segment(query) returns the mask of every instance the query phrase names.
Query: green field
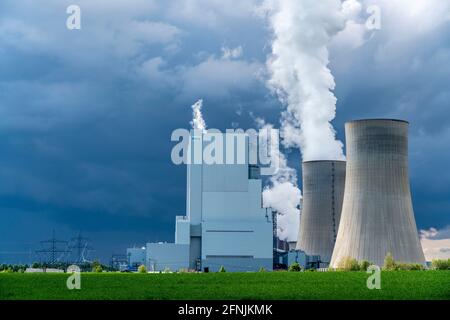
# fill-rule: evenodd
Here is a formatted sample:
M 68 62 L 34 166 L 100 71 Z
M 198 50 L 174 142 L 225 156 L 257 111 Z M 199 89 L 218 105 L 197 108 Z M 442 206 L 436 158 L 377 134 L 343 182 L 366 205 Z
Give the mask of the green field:
M 271 272 L 249 273 L 206 273 L 140 274 L 118 273 L 81 273 L 81 290 L 67 290 L 66 285 L 67 274 L 36 274 L 0 273 L 0 299 L 161 299 L 309 299 L 393 299 L 397 300 L 412 299 L 443 299 L 450 300 L 450 271 L 398 271 L 394 272 L 381 272 L 381 290 L 369 290 L 366 286 L 367 274 L 363 272 Z

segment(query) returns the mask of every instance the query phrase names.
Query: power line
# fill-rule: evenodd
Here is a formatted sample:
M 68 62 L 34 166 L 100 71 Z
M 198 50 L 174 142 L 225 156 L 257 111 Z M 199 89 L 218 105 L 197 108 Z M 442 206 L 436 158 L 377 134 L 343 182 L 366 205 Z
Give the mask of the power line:
M 36 254 L 40 255 L 40 256 L 44 255 L 47 259 L 46 259 L 48 263 L 52 265 L 59 261 L 63 255 L 69 252 L 71 252 L 66 249 L 63 249 L 59 248 L 64 245 L 67 248 L 67 241 L 59 240 L 55 238 L 55 230 L 53 230 L 52 233 L 52 238 L 48 240 L 40 241 L 41 247 L 42 245 L 44 249 L 36 250 Z M 61 254 L 59 257 L 56 255 Z
M 77 236 L 72 238 L 71 237 L 71 242 L 68 248 L 73 252 L 75 251 L 76 255 L 76 259 L 75 259 L 74 263 L 81 263 L 86 262 L 86 258 L 88 250 L 93 250 L 89 243 L 89 239 L 81 235 L 81 232 L 78 232 Z

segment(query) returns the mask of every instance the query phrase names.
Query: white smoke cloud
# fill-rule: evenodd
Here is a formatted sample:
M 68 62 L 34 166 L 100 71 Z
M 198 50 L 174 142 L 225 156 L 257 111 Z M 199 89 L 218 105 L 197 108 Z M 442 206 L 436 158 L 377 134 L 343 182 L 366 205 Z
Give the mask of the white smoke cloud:
M 347 0 L 342 3 L 338 0 L 287 0 L 281 1 L 265 0 L 263 8 L 268 17 L 270 26 L 273 32 L 272 53 L 266 64 L 270 73 L 269 86 L 275 92 L 286 107 L 281 116 L 283 143 L 286 147 L 299 147 L 304 161 L 313 160 L 344 160 L 343 143 L 337 140 L 331 122 L 335 118 L 336 106 L 336 98 L 333 93 L 335 86 L 334 78 L 328 67 L 328 47 L 334 37 L 346 27 L 346 22 L 356 20 L 362 9 L 361 4 L 355 0 Z M 278 235 L 281 239 L 296 240 L 299 227 L 299 206 L 301 198 L 301 192 L 297 185 L 296 171 L 288 167 L 285 156 L 280 151 L 280 171 L 270 179 L 270 184 L 263 192 L 264 205 L 272 207 L 279 212 L 278 221 Z M 264 126 L 264 121 L 255 119 L 260 126 Z
M 422 247 L 427 261 L 431 261 L 434 259 L 450 259 L 450 226 L 448 226 L 440 230 L 433 228 L 428 229 L 430 230 L 420 230 L 420 238 Z
M 236 59 L 241 57 L 243 53 L 243 49 L 242 46 L 239 46 L 235 48 L 222 47 L 221 49 L 222 53 L 222 59 Z
M 299 226 L 299 210 L 297 206 L 299 205 L 301 197 L 301 193 L 298 187 L 290 182 L 284 182 L 272 181 L 272 184 L 270 188 L 265 188 L 263 194 L 264 206 L 272 208 L 278 212 L 277 219 L 277 234 L 280 239 L 290 241 L 297 241 Z
M 206 133 L 206 124 L 203 118 L 201 110 L 203 105 L 203 99 L 199 99 L 198 101 L 194 103 L 191 107 L 193 111 L 193 118 L 191 122 L 190 123 L 193 129 L 203 130 L 202 131 L 202 132 Z
M 281 117 L 283 142 L 286 147 L 300 147 L 304 160 L 339 160 L 344 159 L 342 148 L 343 144 L 335 138 L 335 131 L 330 122 L 335 118 L 336 98 L 333 93 L 335 86 L 333 75 L 328 67 L 329 61 L 328 45 L 334 36 L 344 29 L 346 19 L 340 0 L 291 0 L 279 1 L 267 0 L 264 5 L 273 34 L 272 53 L 266 64 L 270 73 L 269 86 L 275 91 L 286 108 Z M 356 12 L 355 3 L 351 3 L 345 7 L 348 14 Z
M 263 195 L 263 203 L 264 207 L 270 207 L 278 212 L 277 219 L 277 234 L 280 239 L 290 241 L 297 241 L 299 226 L 299 217 L 300 213 L 299 206 L 301 198 L 301 192 L 297 185 L 297 174 L 295 169 L 289 167 L 285 156 L 281 151 L 271 149 L 271 158 L 279 157 L 279 169 L 277 173 L 270 178 L 270 184 L 264 188 Z M 271 129 L 274 127 L 270 124 L 266 124 L 264 119 L 258 117 L 254 120 L 260 129 Z M 262 130 L 260 134 L 268 132 L 267 130 Z
M 348 18 L 354 20 L 356 20 L 360 14 L 362 10 L 362 4 L 355 0 L 347 0 L 342 3 L 342 13 Z

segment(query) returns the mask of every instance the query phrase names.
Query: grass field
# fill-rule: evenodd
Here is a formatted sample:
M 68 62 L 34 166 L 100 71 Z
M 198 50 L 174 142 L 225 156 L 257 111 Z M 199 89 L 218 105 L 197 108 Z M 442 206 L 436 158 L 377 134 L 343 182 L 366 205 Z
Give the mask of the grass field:
M 182 273 L 166 274 L 93 273 L 81 273 L 81 290 L 67 290 L 66 285 L 67 274 L 34 274 L 4 273 L 0 274 L 0 299 L 161 299 L 265 299 L 386 299 L 390 300 L 421 299 L 443 299 L 450 300 L 450 271 L 399 271 L 395 272 L 381 272 L 381 290 L 369 290 L 366 286 L 368 274 L 360 272 L 289 272 L 233 273 L 217 273 L 195 274 Z

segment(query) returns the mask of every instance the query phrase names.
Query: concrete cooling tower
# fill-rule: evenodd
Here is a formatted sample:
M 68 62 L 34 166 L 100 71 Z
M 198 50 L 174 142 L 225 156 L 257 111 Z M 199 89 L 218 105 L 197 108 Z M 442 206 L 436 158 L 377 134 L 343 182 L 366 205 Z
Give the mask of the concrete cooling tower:
M 344 257 L 352 257 L 359 261 L 367 260 L 380 266 L 383 265 L 385 256 L 390 252 L 396 261 L 425 264 L 425 260 L 417 232 L 411 198 L 408 173 L 408 122 L 399 120 L 379 119 L 359 120 L 346 123 L 345 128 L 347 152 L 347 162 L 344 198 L 338 234 L 330 265 L 335 268 Z
M 346 165 L 345 161 L 308 161 L 302 163 L 303 189 L 303 206 L 300 221 L 300 225 L 297 248 L 304 251 L 309 255 L 320 255 L 323 262 L 329 263 L 331 258 L 338 230 L 344 192 Z

